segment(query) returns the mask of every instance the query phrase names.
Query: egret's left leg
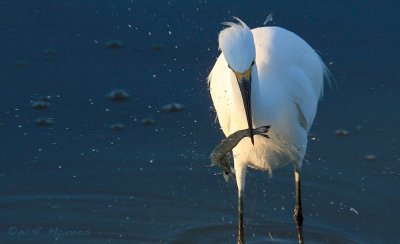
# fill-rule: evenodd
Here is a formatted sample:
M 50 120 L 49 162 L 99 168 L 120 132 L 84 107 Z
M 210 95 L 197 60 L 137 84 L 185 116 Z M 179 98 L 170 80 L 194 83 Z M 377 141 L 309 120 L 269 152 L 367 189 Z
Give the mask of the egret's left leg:
M 294 219 L 297 226 L 297 231 L 299 244 L 303 244 L 303 233 L 302 229 L 303 225 L 303 216 L 302 211 L 301 196 L 300 177 L 300 171 L 298 166 L 296 162 L 295 164 L 295 169 L 294 174 L 295 180 L 296 200 L 296 204 L 294 210 Z

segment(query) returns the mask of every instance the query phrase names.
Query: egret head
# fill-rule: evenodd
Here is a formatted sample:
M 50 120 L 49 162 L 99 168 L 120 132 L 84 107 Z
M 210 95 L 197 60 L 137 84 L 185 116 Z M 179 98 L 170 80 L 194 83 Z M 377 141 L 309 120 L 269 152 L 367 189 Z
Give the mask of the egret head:
M 235 75 L 239 86 L 247 119 L 248 127 L 250 130 L 250 137 L 253 144 L 254 144 L 254 139 L 251 110 L 251 76 L 252 70 L 255 60 L 255 47 L 252 32 L 246 24 L 238 18 L 235 18 L 239 23 L 224 23 L 229 27 L 222 30 L 219 34 L 219 47 L 223 54 L 228 64 L 228 66 Z

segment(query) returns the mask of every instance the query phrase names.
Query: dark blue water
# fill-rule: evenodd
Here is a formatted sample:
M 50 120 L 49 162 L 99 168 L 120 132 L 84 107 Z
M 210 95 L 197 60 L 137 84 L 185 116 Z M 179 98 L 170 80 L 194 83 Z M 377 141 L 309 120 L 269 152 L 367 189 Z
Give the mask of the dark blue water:
M 340 2 L 318 1 L 303 3 L 296 1 L 191 1 L 13 1 L 0 1 L 0 165 L 0 243 L 97 243 L 172 242 L 177 243 L 236 242 L 236 192 L 234 183 L 225 184 L 218 169 L 210 168 L 208 155 L 223 136 L 210 110 L 211 102 L 207 89 L 206 78 L 218 54 L 217 34 L 222 28 L 220 23 L 238 15 L 251 27 L 261 26 L 269 12 L 274 13 L 274 21 L 268 24 L 281 26 L 300 35 L 321 54 L 335 78 L 320 104 L 313 130 L 316 140 L 310 141 L 302 175 L 305 241 L 318 243 L 396 243 L 398 239 L 400 165 L 399 132 L 400 50 L 398 46 L 400 42 L 400 4 L 395 1 L 344 1 Z M 296 236 L 292 215 L 294 201 L 292 167 L 275 170 L 272 179 L 264 173 L 249 171 L 246 193 L 246 237 L 248 242 L 295 242 Z M 123 88 L 130 96 L 125 102 L 115 102 L 105 96 L 115 88 Z M 42 96 L 51 96 L 49 109 L 35 110 L 30 106 Z M 162 111 L 161 106 L 176 101 L 186 106 L 183 111 L 172 113 Z M 53 118 L 52 126 L 39 126 L 34 122 L 39 117 Z M 120 48 L 109 48 L 104 45 L 115 38 L 123 44 Z M 333 131 L 343 128 L 350 132 L 349 136 L 337 137 Z M 125 126 L 120 132 L 109 129 L 115 122 Z M 147 118 L 153 119 L 155 124 L 146 126 L 141 121 Z M 369 153 L 377 157 L 373 160 L 364 159 Z

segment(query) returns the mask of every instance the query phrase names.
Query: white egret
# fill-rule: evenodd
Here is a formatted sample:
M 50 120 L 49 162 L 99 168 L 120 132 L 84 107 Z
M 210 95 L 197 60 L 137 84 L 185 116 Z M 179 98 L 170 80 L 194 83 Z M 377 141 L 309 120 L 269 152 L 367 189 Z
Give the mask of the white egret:
M 208 78 L 211 96 L 223 132 L 227 137 L 238 130 L 250 129 L 250 137 L 242 139 L 233 150 L 234 160 L 234 166 L 238 191 L 238 210 L 239 214 L 238 243 L 244 243 L 243 214 L 243 202 L 247 167 L 270 172 L 274 169 L 293 163 L 296 192 L 296 201 L 294 211 L 294 218 L 296 223 L 299 243 L 303 243 L 302 225 L 303 219 L 301 203 L 300 180 L 300 171 L 307 145 L 307 136 L 316 114 L 318 100 L 322 96 L 324 79 L 327 75 L 328 70 L 316 52 L 302 39 L 294 33 L 279 27 L 261 27 L 250 30 L 244 22 L 237 18 L 237 23 L 226 23 L 227 27 L 219 33 L 219 48 L 222 52 L 215 64 Z M 268 133 L 269 139 L 264 136 L 253 135 L 253 128 L 267 125 L 271 126 Z

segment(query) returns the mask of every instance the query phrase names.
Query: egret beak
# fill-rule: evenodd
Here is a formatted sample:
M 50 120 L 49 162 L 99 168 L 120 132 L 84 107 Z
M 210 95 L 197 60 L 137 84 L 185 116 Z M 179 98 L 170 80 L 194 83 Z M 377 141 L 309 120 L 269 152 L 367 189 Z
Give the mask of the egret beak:
M 253 145 L 254 145 L 254 135 L 252 123 L 251 104 L 251 75 L 252 67 L 249 68 L 249 69 L 242 73 L 236 72 L 234 72 L 237 79 L 242 97 L 248 125 L 248 129 L 250 130 L 250 138 Z

